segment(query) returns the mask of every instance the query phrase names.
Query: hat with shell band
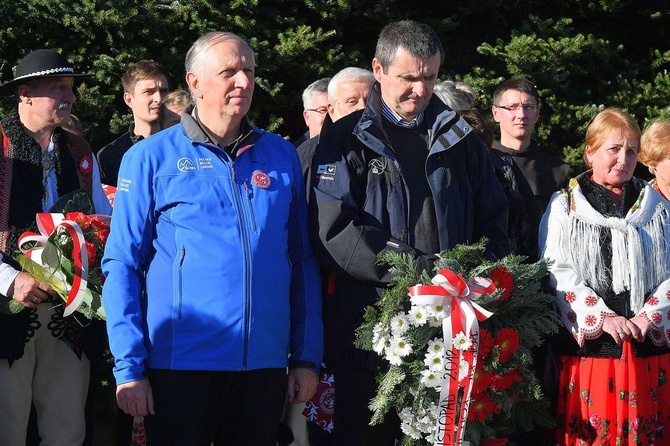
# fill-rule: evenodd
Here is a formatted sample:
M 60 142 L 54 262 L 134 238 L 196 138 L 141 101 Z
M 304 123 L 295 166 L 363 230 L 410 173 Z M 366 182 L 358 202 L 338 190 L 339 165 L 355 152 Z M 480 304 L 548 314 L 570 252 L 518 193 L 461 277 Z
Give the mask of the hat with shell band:
M 64 56 L 55 51 L 47 49 L 40 49 L 32 52 L 25 56 L 19 63 L 15 71 L 15 77 L 13 80 L 0 85 L 0 94 L 5 96 L 14 94 L 16 86 L 20 85 L 28 81 L 40 78 L 59 77 L 90 77 L 90 74 L 81 74 L 75 73 L 74 69 Z

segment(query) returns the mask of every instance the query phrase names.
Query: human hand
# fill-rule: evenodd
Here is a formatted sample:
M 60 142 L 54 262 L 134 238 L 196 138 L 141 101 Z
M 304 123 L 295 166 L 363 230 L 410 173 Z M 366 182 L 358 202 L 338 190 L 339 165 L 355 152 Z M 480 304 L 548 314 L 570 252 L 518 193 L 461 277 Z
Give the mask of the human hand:
M 638 337 L 635 337 L 635 340 L 639 342 L 643 342 L 645 338 L 651 327 L 651 325 L 646 317 L 642 316 L 636 316 L 632 318 L 631 317 L 630 322 L 632 323 L 639 329 L 640 333 Z
M 288 381 L 288 389 L 287 394 L 289 402 L 296 404 L 308 401 L 313 397 L 316 391 L 319 380 L 319 378 L 317 374 L 311 370 L 303 368 L 294 368 L 289 372 Z
M 19 302 L 28 308 L 36 308 L 43 300 L 47 299 L 50 295 L 54 295 L 53 289 L 47 284 L 39 281 L 29 274 L 25 272 L 20 272 L 16 277 L 10 286 L 7 293 L 9 297 Z
M 117 386 L 116 395 L 117 401 L 119 408 L 127 414 L 134 416 L 144 416 L 148 414 L 154 414 L 154 404 L 151 386 L 147 377 L 141 380 L 124 383 Z
M 638 340 L 642 335 L 640 329 L 636 324 L 622 316 L 605 316 L 603 324 L 603 331 L 611 335 L 618 346 L 624 341 L 634 339 Z

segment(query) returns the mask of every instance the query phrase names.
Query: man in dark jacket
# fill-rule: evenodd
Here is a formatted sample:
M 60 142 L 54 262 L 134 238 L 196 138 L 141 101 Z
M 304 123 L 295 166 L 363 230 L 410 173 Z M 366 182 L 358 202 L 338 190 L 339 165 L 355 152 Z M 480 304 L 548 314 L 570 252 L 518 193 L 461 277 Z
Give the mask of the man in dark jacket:
M 381 32 L 372 66 L 376 81 L 368 96 L 366 108 L 339 119 L 322 135 L 313 163 L 314 196 L 311 202 L 312 242 L 323 266 L 332 270 L 324 284 L 323 309 L 326 365 L 334 372 L 336 389 L 334 444 L 392 445 L 398 433 L 398 419 L 388 415 L 382 425 L 369 426 L 371 414 L 367 406 L 376 389 L 375 376 L 380 367 L 388 366 L 376 354 L 354 349 L 355 330 L 362 321 L 365 307 L 374 303 L 391 278 L 387 268 L 375 264 L 378 254 L 384 250 L 410 253 L 428 267 L 437 253 L 457 244 L 475 242 L 484 236 L 489 240 L 487 251 L 491 259 L 506 255 L 510 247 L 506 234 L 507 204 L 484 147 L 469 125 L 431 93 L 445 52 L 434 31 L 426 25 L 409 20 L 387 25 Z
M 169 86 L 166 72 L 162 65 L 152 60 L 140 60 L 128 68 L 122 78 L 122 83 L 124 92 L 123 97 L 124 101 L 132 111 L 133 117 L 133 122 L 129 127 L 128 131 L 100 149 L 97 154 L 101 172 L 101 179 L 104 184 L 116 187 L 119 167 L 124 154 L 137 142 L 160 131 L 160 106 L 164 97 L 167 93 Z

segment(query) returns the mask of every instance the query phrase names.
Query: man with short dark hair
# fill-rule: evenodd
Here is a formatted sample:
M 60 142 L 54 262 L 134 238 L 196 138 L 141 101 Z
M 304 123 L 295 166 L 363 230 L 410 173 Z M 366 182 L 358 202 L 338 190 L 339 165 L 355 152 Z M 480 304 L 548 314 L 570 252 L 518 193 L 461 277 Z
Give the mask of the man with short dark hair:
M 540 115 L 540 106 L 539 95 L 535 86 L 527 78 L 515 78 L 502 81 L 494 91 L 492 113 L 500 128 L 500 140 L 493 142 L 491 153 L 492 163 L 510 205 L 508 224 L 508 234 L 512 253 L 525 256 L 532 262 L 537 261 L 539 255 L 538 250 L 537 237 L 540 220 L 552 194 L 567 185 L 569 166 L 561 160 L 541 150 L 532 138 L 532 133 Z
M 19 236 L 25 231 L 37 232 L 36 214 L 49 211 L 59 198 L 84 188 L 99 214 L 111 214 L 111 207 L 101 188 L 98 169 L 88 143 L 81 137 L 64 129 L 68 123 L 76 97 L 73 91 L 75 79 L 88 76 L 76 73 L 65 57 L 53 50 L 41 49 L 29 53 L 19 62 L 14 79 L 0 86 L 0 94 L 18 97 L 18 105 L 0 121 L 0 146 L 2 150 L 0 177 L 3 187 L 0 193 L 0 248 L 2 255 L 0 266 L 0 403 L 0 445 L 25 445 L 31 404 L 34 404 L 41 445 L 81 445 L 85 438 L 84 410 L 88 389 L 90 364 L 82 337 L 86 335 L 73 315 L 63 317 L 63 304 L 48 285 L 25 273 L 13 258 Z M 18 303 L 23 310 L 14 315 Z
M 123 156 L 133 144 L 155 133 L 160 130 L 159 113 L 161 103 L 169 88 L 167 74 L 162 65 L 152 60 L 140 60 L 128 68 L 122 77 L 123 95 L 124 102 L 131 110 L 133 117 L 133 122 L 129 127 L 128 131 L 98 151 L 97 158 L 100 165 L 102 182 L 112 186 L 117 186 L 118 170 Z
M 323 311 L 325 344 L 324 361 L 334 373 L 335 383 L 334 445 L 393 445 L 399 429 L 399 418 L 389 413 L 381 425 L 368 426 L 372 415 L 367 405 L 376 392 L 376 373 L 389 365 L 374 353 L 354 348 L 355 330 L 362 323 L 365 306 L 374 304 L 392 276 L 387 268 L 376 264 L 378 254 L 385 250 L 408 253 L 429 268 L 436 254 L 457 244 L 475 242 L 488 237 L 487 253 L 490 258 L 499 258 L 507 254 L 509 248 L 506 233 L 507 205 L 483 145 L 467 123 L 432 94 L 444 53 L 436 32 L 424 24 L 405 20 L 385 26 L 380 34 L 372 67 L 376 82 L 370 91 L 365 108 L 339 119 L 322 135 L 314 157 L 312 178 L 314 195 L 310 207 L 313 246 L 324 268 L 329 268 Z
M 310 248 L 306 224 L 307 211 L 299 161 L 294 146 L 279 136 L 254 128 L 248 119 L 255 83 L 255 55 L 247 41 L 230 32 L 209 32 L 196 41 L 186 55 L 186 80 L 195 102 L 183 110 L 180 123 L 134 145 L 121 162 L 113 221 L 101 267 L 107 276 L 103 293 L 111 350 L 114 355 L 118 405 L 128 414 L 145 416 L 147 445 L 234 444 L 274 446 L 285 399 L 295 403 L 305 402 L 315 393 L 322 356 L 322 333 L 319 270 Z
M 500 126 L 500 140 L 493 143 L 493 148 L 510 155 L 523 174 L 538 201 L 541 211 L 544 212 L 551 196 L 555 191 L 567 185 L 569 165 L 558 158 L 539 149 L 537 142 L 532 139 L 532 133 L 538 121 L 540 114 L 540 106 L 539 95 L 535 86 L 527 78 L 516 78 L 503 81 L 496 88 L 493 95 L 493 101 L 492 112 L 494 119 Z

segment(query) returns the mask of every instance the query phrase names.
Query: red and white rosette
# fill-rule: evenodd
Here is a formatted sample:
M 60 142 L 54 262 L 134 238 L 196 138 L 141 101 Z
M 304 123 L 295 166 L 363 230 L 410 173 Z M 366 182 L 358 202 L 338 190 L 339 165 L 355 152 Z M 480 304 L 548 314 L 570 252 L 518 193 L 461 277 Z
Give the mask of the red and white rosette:
M 39 234 L 27 231 L 20 235 L 18 242 L 19 248 L 24 255 L 38 264 L 55 272 L 53 265 L 49 265 L 43 257 L 44 248 L 50 235 L 55 231 L 65 230 L 73 241 L 73 262 L 75 269 L 73 283 L 67 291 L 68 295 L 64 311 L 64 316 L 69 316 L 79 307 L 84 297 L 87 288 L 88 268 L 88 259 L 83 232 L 79 225 L 73 221 L 65 219 L 62 213 L 39 213 L 36 217 Z M 23 249 L 24 244 L 28 242 L 37 242 L 37 246 L 29 249 Z
M 410 299 L 413 305 L 435 305 L 444 307 L 448 316 L 443 321 L 443 333 L 446 355 L 438 408 L 435 445 L 462 445 L 475 372 L 479 342 L 479 321 L 484 321 L 493 314 L 474 302 L 480 295 L 493 293 L 496 288 L 489 278 L 472 278 L 466 282 L 461 275 L 444 268 L 431 280 L 434 285 L 418 285 L 408 288 Z M 468 372 L 464 382 L 464 391 L 459 413 L 458 414 L 459 369 L 462 353 L 452 342 L 455 335 L 462 332 L 468 339 L 472 338 L 475 354 L 465 360 L 468 364 Z

